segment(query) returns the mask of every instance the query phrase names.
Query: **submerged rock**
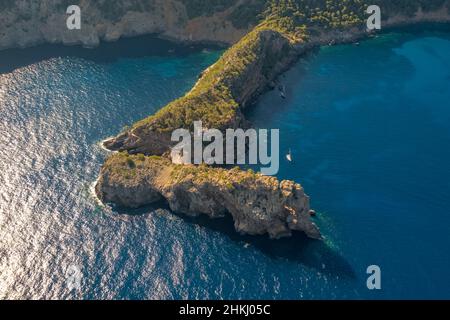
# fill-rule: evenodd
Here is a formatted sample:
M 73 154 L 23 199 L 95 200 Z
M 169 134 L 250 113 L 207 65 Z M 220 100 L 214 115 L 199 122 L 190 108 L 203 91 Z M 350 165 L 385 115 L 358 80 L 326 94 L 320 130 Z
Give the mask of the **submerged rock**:
M 276 178 L 264 176 L 248 171 L 242 171 L 237 168 L 229 170 L 204 166 L 182 165 L 174 165 L 166 158 L 137 156 L 120 153 L 112 156 L 107 160 L 101 171 L 100 177 L 96 186 L 96 193 L 101 200 L 107 203 L 111 202 L 121 206 L 134 208 L 150 204 L 165 198 L 172 211 L 190 216 L 207 215 L 212 218 L 222 217 L 228 214 L 232 216 L 236 230 L 243 234 L 258 235 L 267 234 L 272 238 L 278 238 L 290 236 L 293 230 L 304 232 L 309 238 L 320 239 L 321 235 L 317 227 L 312 221 L 310 216 L 309 198 L 304 192 L 302 187 L 292 181 L 283 181 L 279 182 Z

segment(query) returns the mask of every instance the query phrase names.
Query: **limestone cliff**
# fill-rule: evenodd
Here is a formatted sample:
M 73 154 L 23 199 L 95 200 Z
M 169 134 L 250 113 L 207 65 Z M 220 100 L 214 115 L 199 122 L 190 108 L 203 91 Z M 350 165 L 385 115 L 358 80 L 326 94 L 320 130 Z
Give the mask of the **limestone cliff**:
M 154 34 L 177 41 L 191 41 L 231 44 L 240 39 L 248 31 L 249 25 L 236 25 L 232 18 L 239 7 L 241 1 L 232 0 L 223 2 L 215 1 L 203 6 L 195 5 L 200 1 L 184 0 L 123 0 L 119 1 L 103 0 L 81 0 L 77 1 L 63 0 L 0 0 L 0 50 L 15 47 L 26 47 L 44 43 L 81 44 L 88 47 L 97 46 L 100 41 L 113 41 L 119 38 L 147 34 Z M 66 26 L 67 7 L 72 4 L 79 5 L 81 9 L 82 25 L 81 30 L 68 30 Z
M 204 214 L 216 219 L 230 213 L 233 218 L 236 230 L 240 233 L 254 235 L 268 234 L 272 238 L 278 238 L 291 235 L 292 230 L 302 231 L 311 238 L 317 239 L 321 237 L 318 228 L 310 219 L 309 198 L 304 192 L 301 186 L 291 181 L 285 181 L 279 182 L 276 178 L 264 176 L 248 171 L 242 171 L 238 168 L 230 170 L 202 166 L 198 167 L 172 164 L 168 159 L 157 157 L 134 156 L 123 153 L 117 153 L 106 161 L 101 171 L 100 177 L 96 187 L 96 193 L 102 201 L 128 207 L 137 207 L 150 204 L 165 198 L 172 211 L 192 216 Z

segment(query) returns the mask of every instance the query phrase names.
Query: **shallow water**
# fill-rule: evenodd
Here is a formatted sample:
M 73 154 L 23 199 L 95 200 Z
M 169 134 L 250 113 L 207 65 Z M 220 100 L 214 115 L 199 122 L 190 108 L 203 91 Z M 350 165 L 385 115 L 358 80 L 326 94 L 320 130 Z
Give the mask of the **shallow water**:
M 242 237 L 236 234 L 230 220 L 186 219 L 162 209 L 146 208 L 130 212 L 137 215 L 124 215 L 99 205 L 89 191 L 107 154 L 99 145 L 100 141 L 149 114 L 190 89 L 200 72 L 219 57 L 218 51 L 159 55 L 104 58 L 104 51 L 48 57 L 37 49 L 28 49 L 26 63 L 4 59 L 0 82 L 0 298 L 114 298 L 119 299 L 292 298 L 450 298 L 448 283 L 450 232 L 449 168 L 450 116 L 450 33 L 431 32 L 426 34 L 393 33 L 352 46 L 327 47 L 295 66 L 282 80 L 286 85 L 289 99 L 282 101 L 276 91 L 266 94 L 248 116 L 258 126 L 281 128 L 282 150 L 293 149 L 294 164 L 283 161 L 279 177 L 299 180 L 303 184 L 319 214 L 317 221 L 327 238 L 324 243 L 309 241 L 300 235 L 280 241 L 271 241 L 263 237 Z M 367 291 L 365 268 L 376 263 L 382 268 L 382 291 Z M 81 288 L 68 290 L 69 270 L 75 266 L 81 273 Z

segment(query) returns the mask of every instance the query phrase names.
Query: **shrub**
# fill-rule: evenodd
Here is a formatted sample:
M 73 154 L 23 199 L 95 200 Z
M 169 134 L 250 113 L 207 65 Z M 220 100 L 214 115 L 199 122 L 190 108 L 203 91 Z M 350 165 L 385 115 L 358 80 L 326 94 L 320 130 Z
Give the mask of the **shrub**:
M 126 161 L 129 168 L 134 168 L 136 167 L 135 163 L 132 158 L 130 158 L 128 157 Z

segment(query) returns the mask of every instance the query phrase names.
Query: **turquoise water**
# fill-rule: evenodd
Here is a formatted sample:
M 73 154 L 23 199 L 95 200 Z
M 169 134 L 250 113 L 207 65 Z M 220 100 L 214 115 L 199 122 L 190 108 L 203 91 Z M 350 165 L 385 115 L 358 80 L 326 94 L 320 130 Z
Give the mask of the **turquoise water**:
M 288 100 L 283 102 L 275 91 L 267 94 L 249 118 L 259 127 L 281 128 L 281 150 L 291 149 L 296 162 L 282 166 L 279 177 L 299 180 L 312 198 L 312 206 L 320 212 L 319 223 L 327 238 L 341 257 L 350 263 L 357 277 L 353 294 L 358 297 L 373 298 L 450 298 L 450 257 L 448 250 L 450 243 L 450 169 L 448 165 L 450 156 L 450 35 L 430 32 L 417 35 L 393 33 L 362 42 L 360 46 L 352 45 L 322 48 L 316 55 L 298 64 L 282 81 L 287 84 Z M 363 288 L 365 269 L 371 265 L 379 265 L 382 271 L 382 291 L 372 293 Z M 351 284 L 347 283 L 346 295 L 351 291 Z
M 146 208 L 130 212 L 117 212 L 100 206 L 89 191 L 108 152 L 100 148 L 100 141 L 147 115 L 190 89 L 200 72 L 218 58 L 220 51 L 181 50 L 167 55 L 167 44 L 157 43 L 165 49 L 158 53 L 136 45 L 131 56 L 118 44 L 117 50 L 79 52 L 75 48 L 55 54 L 47 48 L 25 50 L 27 57 L 18 59 L 17 51 L 4 53 L 0 63 L 0 185 L 0 298 L 221 299 L 233 298 L 300 299 L 329 298 L 449 298 L 450 240 L 449 188 L 450 130 L 450 33 L 436 32 L 414 34 L 393 33 L 363 42 L 358 46 L 327 47 L 301 61 L 281 79 L 287 89 L 287 100 L 282 100 L 277 92 L 266 93 L 248 116 L 258 127 L 281 128 L 281 150 L 291 149 L 295 160 L 292 164 L 282 161 L 279 177 L 297 180 L 303 184 L 319 214 L 316 220 L 326 237 L 324 242 L 309 241 L 301 235 L 279 241 L 271 241 L 264 237 L 241 237 L 235 233 L 230 220 L 189 219 L 175 215 L 163 208 Z M 365 269 L 374 263 L 382 269 L 382 291 L 367 291 Z M 78 267 L 82 275 L 79 289 L 69 290 L 67 269 L 72 266 Z

